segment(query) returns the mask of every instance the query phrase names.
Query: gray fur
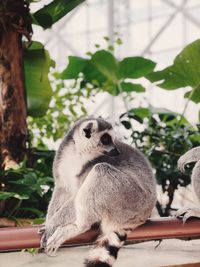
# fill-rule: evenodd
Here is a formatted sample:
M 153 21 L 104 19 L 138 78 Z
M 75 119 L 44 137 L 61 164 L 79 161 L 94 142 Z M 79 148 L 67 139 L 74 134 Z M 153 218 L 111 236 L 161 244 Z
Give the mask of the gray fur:
M 133 229 L 145 222 L 150 215 L 156 201 L 156 184 L 152 169 L 146 158 L 137 150 L 126 144 L 119 141 L 115 136 L 111 124 L 101 119 L 89 118 L 84 120 L 78 121 L 65 137 L 55 157 L 53 169 L 54 168 L 55 186 L 52 199 L 49 205 L 44 231 L 41 242 L 41 246 L 45 248 L 47 254 L 52 255 L 65 240 L 86 231 L 96 222 L 100 222 L 104 238 L 107 236 L 107 242 L 114 239 L 114 232 L 118 233 L 122 232 L 126 229 Z M 105 146 L 100 143 L 100 138 L 105 132 L 112 136 L 112 144 Z M 91 138 L 86 138 L 82 131 L 87 125 L 87 123 L 92 123 L 92 131 Z M 109 156 L 109 151 L 116 149 L 121 153 L 115 156 Z M 103 260 L 111 265 L 109 256 Z M 117 248 L 124 244 L 122 242 Z
M 99 117 L 97 123 L 98 121 L 98 130 L 99 132 L 112 129 L 112 125 L 108 122 L 100 118 Z
M 197 162 L 196 163 L 193 169 L 191 179 L 192 185 L 192 189 L 194 193 L 195 198 L 194 201 L 194 205 L 191 207 L 184 207 L 179 210 L 178 211 L 176 215 L 178 217 L 184 214 L 183 219 L 184 223 L 189 217 L 200 217 L 200 146 L 192 149 L 187 152 L 182 156 L 179 159 L 177 164 L 179 169 L 183 172 L 185 171 L 185 166 L 190 163 L 195 162 Z M 195 200 L 197 200 L 197 205 L 195 205 Z

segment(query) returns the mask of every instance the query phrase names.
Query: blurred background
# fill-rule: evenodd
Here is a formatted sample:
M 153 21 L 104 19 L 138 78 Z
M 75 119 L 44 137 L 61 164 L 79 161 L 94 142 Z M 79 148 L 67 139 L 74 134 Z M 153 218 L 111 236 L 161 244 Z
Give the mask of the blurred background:
M 176 55 L 189 43 L 199 38 L 200 32 L 200 21 L 199 16 L 200 8 L 200 4 L 198 0 L 182 1 L 184 0 L 144 0 L 140 1 L 134 0 L 88 0 L 79 6 L 70 14 L 58 22 L 50 29 L 44 30 L 40 27 L 34 26 L 34 34 L 33 39 L 41 41 L 50 52 L 51 56 L 56 62 L 56 67 L 60 70 L 64 69 L 67 63 L 67 57 L 70 55 L 85 56 L 86 52 L 91 51 L 95 51 L 95 43 L 105 48 L 105 41 L 102 37 L 109 37 L 111 43 L 114 43 L 116 33 L 122 40 L 123 44 L 119 46 L 115 45 L 115 54 L 117 58 L 121 59 L 128 56 L 144 56 L 157 62 L 157 69 L 161 69 L 171 64 Z M 151 84 L 143 82 L 147 88 L 145 95 L 149 103 L 156 107 L 165 107 L 178 112 L 183 111 L 186 100 L 183 98 L 184 92 L 179 90 L 173 93 L 156 88 Z M 90 114 L 100 115 L 117 119 L 123 110 L 123 104 L 118 100 L 108 99 L 107 95 L 95 100 L 95 104 L 87 103 Z M 193 122 L 197 122 L 197 118 L 198 107 L 191 102 L 186 111 L 186 116 Z M 43 1 L 36 3 L 32 3 L 31 10 L 35 11 L 52 1 Z M 143 95 L 133 103 L 137 106 Z M 132 106 L 131 102 L 128 106 Z

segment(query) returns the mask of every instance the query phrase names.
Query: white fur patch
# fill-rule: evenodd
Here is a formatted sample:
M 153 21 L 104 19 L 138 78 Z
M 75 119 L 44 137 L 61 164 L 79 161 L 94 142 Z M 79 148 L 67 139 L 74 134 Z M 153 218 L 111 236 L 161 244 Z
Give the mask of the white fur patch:
M 100 247 L 98 248 L 92 249 L 89 253 L 88 257 L 87 258 L 88 260 L 93 262 L 98 261 L 105 262 L 112 266 L 114 264 L 115 260 L 110 254 L 109 256 L 109 252 L 104 248 L 106 247 Z
M 87 161 L 91 160 L 91 155 L 86 153 L 84 157 L 79 155 L 73 151 L 73 150 L 68 147 L 65 148 L 63 152 L 62 156 L 59 161 L 58 168 L 58 172 L 60 180 L 59 182 L 59 186 L 63 185 L 62 186 L 70 188 L 71 194 L 76 194 L 80 186 L 79 181 L 76 177 L 80 172 L 83 166 Z
M 123 243 L 125 242 L 119 240 L 118 236 L 114 233 L 110 234 L 108 238 L 109 242 L 109 245 L 118 247 L 119 249 L 122 245 L 123 247 Z

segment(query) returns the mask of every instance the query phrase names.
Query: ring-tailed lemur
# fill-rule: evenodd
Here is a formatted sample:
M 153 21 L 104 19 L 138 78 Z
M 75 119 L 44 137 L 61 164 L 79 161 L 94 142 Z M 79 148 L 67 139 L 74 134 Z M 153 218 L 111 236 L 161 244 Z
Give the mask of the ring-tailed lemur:
M 194 193 L 195 199 L 193 199 L 198 201 L 198 202 L 197 206 L 188 207 L 184 207 L 178 210 L 176 214 L 177 218 L 178 217 L 184 214 L 183 219 L 184 224 L 188 218 L 193 217 L 199 217 L 200 219 L 200 146 L 192 149 L 187 152 L 182 156 L 179 159 L 177 164 L 180 171 L 184 172 L 185 170 L 185 166 L 189 163 L 196 162 L 196 163 L 193 169 L 191 178 L 192 184 L 192 189 Z
M 128 145 L 119 141 L 116 137 L 111 124 L 100 118 L 88 118 L 77 122 L 64 138 L 56 155 L 53 166 L 53 171 L 55 179 L 55 186 L 52 198 L 50 202 L 44 228 L 39 232 L 42 234 L 41 243 L 41 247 L 43 247 L 48 255 L 53 255 L 64 241 L 84 232 L 91 228 L 94 223 L 100 223 L 102 235 L 97 241 L 96 247 L 90 252 L 84 266 L 91 267 L 99 266 L 106 267 L 112 266 L 117 256 L 119 248 L 123 245 L 126 238 L 126 231 L 133 229 L 145 222 L 151 213 L 156 201 L 156 184 L 152 169 L 146 159 L 140 152 Z

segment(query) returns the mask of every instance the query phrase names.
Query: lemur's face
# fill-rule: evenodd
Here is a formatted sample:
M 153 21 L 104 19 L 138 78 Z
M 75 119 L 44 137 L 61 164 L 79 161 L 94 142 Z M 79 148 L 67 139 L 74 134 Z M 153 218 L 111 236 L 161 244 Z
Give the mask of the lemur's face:
M 111 124 L 103 120 L 104 119 L 92 119 L 84 121 L 79 125 L 78 130 L 74 135 L 74 139 L 76 150 L 82 154 L 84 153 L 87 154 L 105 154 L 109 156 L 117 156 L 119 153 L 115 145 L 115 134 L 113 128 Z

